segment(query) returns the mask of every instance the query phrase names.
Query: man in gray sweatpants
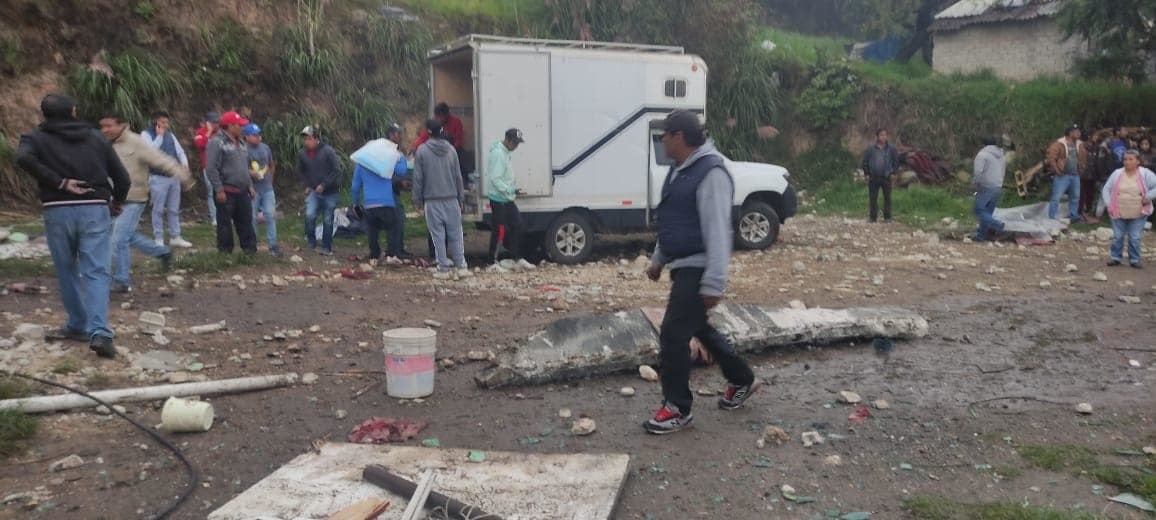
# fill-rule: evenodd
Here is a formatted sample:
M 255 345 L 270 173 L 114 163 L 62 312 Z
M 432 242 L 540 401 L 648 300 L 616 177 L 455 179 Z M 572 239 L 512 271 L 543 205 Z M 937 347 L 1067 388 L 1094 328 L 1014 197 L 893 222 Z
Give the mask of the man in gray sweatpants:
M 464 240 L 462 224 L 462 206 L 465 194 L 456 150 L 445 138 L 440 121 L 432 119 L 427 122 L 429 140 L 420 146 L 416 152 L 413 179 L 413 201 L 419 212 L 424 212 L 428 229 L 434 245 L 438 264 L 434 277 L 438 279 L 461 278 L 472 276 L 467 266 L 464 254 Z M 453 264 L 447 256 L 447 248 Z

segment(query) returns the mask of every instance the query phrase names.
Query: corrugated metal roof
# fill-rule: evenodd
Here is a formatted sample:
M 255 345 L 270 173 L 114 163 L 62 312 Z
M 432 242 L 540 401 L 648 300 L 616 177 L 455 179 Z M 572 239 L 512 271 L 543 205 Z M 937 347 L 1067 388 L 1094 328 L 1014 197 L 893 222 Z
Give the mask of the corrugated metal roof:
M 933 31 L 954 31 L 970 25 L 1012 21 L 1024 21 L 1053 16 L 1059 11 L 1062 0 L 960 0 L 935 16 L 935 20 L 929 29 Z

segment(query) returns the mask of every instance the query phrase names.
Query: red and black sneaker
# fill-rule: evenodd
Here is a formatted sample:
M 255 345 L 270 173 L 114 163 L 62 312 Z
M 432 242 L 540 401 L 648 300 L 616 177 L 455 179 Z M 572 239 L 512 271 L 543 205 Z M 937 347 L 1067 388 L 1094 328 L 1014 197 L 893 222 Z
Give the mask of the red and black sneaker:
M 684 414 L 673 404 L 666 403 L 663 407 L 658 410 L 653 418 L 644 423 L 643 427 L 647 432 L 658 435 L 662 435 L 672 433 L 680 430 L 692 423 L 693 417 L 690 413 Z
M 763 384 L 757 380 L 750 384 L 743 386 L 737 386 L 728 384 L 724 396 L 719 398 L 718 403 L 719 408 L 725 410 L 733 410 L 742 406 L 748 398 L 750 398 Z

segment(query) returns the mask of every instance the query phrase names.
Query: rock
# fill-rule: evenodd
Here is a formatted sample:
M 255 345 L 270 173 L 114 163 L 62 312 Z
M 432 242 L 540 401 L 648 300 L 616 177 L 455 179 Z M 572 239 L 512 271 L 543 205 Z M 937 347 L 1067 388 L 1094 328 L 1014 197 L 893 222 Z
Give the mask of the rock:
M 112 410 L 102 405 L 94 409 L 95 412 L 100 415 L 112 415 Z M 127 410 L 125 407 L 118 405 L 113 405 L 113 409 L 122 414 L 127 414 Z
M 572 417 L 572 412 L 569 408 L 563 408 L 558 410 L 558 416 L 561 418 L 568 418 Z
M 321 331 L 321 327 L 318 325 L 311 325 L 313 326 L 309 327 L 308 331 L 312 333 L 318 333 Z
M 1142 448 L 1142 452 L 1148 455 L 1152 456 L 1156 456 L 1156 446 L 1146 446 Z
M 1105 227 L 1095 229 L 1091 234 L 1099 241 L 1102 242 L 1106 242 L 1110 241 L 1113 237 L 1113 230 Z
M 857 404 L 861 402 L 861 396 L 855 392 L 851 391 L 844 390 L 839 392 L 839 402 L 847 404 Z
M 828 466 L 841 466 L 843 462 L 841 456 L 837 455 L 830 455 L 825 457 L 823 463 Z
M 807 271 L 806 265 L 801 261 L 795 261 L 792 265 L 793 272 L 798 273 L 803 273 Z
M 189 327 L 188 332 L 192 334 L 207 334 L 224 330 L 226 326 L 226 321 L 224 320 L 219 321 L 219 322 Z
M 440 322 L 432 319 L 428 319 L 423 321 L 427 327 L 435 329 L 439 329 L 444 325 Z
M 166 278 L 167 283 L 173 286 L 179 286 L 185 284 L 185 277 L 178 275 L 171 275 Z
M 810 447 L 819 444 L 823 444 L 825 440 L 817 431 L 810 431 L 801 433 L 801 439 L 805 447 Z
M 789 308 L 799 310 L 805 310 L 807 307 L 805 303 L 799 300 L 793 300 L 788 303 Z
M 74 454 L 56 461 L 51 464 L 48 471 L 54 473 L 57 472 L 77 468 L 83 466 L 86 462 L 78 455 Z
M 1102 272 L 1098 272 L 1098 271 L 1093 274 L 1092 278 L 1097 281 L 1107 281 L 1108 277 Z
M 484 351 L 474 350 L 470 350 L 467 354 L 468 359 L 472 361 L 483 361 L 488 360 L 490 356 L 488 352 Z
M 621 396 L 628 397 L 635 396 L 636 392 L 634 388 L 628 386 L 626 387 L 622 387 L 619 392 Z
M 580 436 L 586 436 L 595 432 L 597 427 L 595 421 L 591 418 L 583 417 L 574 422 L 570 431 L 575 435 Z
M 1074 264 L 1068 264 L 1064 266 L 1064 271 L 1069 273 L 1078 271 L 1078 267 Z
M 1121 295 L 1119 298 L 1120 301 L 1127 304 L 1137 304 L 1141 303 L 1141 298 L 1134 296 Z
M 166 323 L 166 318 L 163 314 L 145 311 L 140 313 L 138 320 L 138 328 L 142 334 L 153 335 L 162 333 Z
M 977 282 L 975 285 L 976 290 L 984 292 L 992 292 L 992 288 L 986 284 L 982 282 Z
M 1092 406 L 1088 403 L 1078 403 L 1075 410 L 1079 413 L 1087 415 L 1088 414 L 1092 414 L 1094 410 Z
M 305 262 L 303 258 L 297 255 L 292 255 L 288 260 L 292 263 L 300 263 Z
M 309 372 L 311 373 L 306 373 L 302 375 L 301 380 L 302 384 L 311 385 L 317 382 L 319 378 L 317 374 Z
M 447 358 L 439 360 L 439 365 L 444 369 L 453 368 L 456 364 L 452 358 Z
M 887 400 L 879 399 L 872 402 L 872 404 L 876 409 L 881 410 L 886 410 L 891 409 L 891 405 Z
M 766 426 L 763 430 L 759 440 L 762 441 L 760 447 L 773 443 L 777 446 L 789 441 L 791 437 L 782 428 L 775 426 Z
M 271 276 L 271 282 L 273 286 L 278 287 L 286 287 L 290 284 L 284 277 L 276 275 Z
M 337 420 L 341 420 L 346 418 L 348 416 L 348 412 L 347 411 L 342 409 L 339 409 L 335 411 L 334 416 Z
M 638 370 L 640 377 L 646 381 L 651 382 L 655 382 L 659 380 L 659 377 L 657 373 L 653 368 L 648 365 L 641 365 Z
M 45 331 L 43 326 L 36 324 L 22 323 L 18 325 L 12 335 L 24 342 L 37 343 L 42 343 L 45 339 Z
M 1049 288 L 1052 286 L 1051 282 L 1046 280 L 1043 280 L 1039 282 L 1039 286 L 1042 288 Z

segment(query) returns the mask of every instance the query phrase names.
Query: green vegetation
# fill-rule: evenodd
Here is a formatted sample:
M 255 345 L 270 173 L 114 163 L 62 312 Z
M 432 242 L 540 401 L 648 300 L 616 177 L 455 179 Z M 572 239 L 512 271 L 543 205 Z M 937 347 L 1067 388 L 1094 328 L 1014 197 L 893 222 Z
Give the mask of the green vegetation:
M 17 410 L 0 410 L 0 457 L 7 457 L 18 453 L 23 447 L 25 442 L 33 437 L 38 430 L 39 424 L 36 418 Z
M 208 91 L 227 91 L 249 82 L 254 78 L 253 66 L 258 64 L 257 53 L 253 42 L 255 37 L 243 26 L 233 19 L 226 19 L 200 31 L 198 46 L 195 51 L 193 73 L 196 84 L 202 89 Z
M 1098 520 L 1099 517 L 1087 513 L 1077 512 L 1061 512 L 1047 509 L 1007 503 L 977 504 L 966 504 L 939 497 L 916 497 L 905 502 L 904 507 L 916 520 Z
M 158 9 L 154 3 L 150 0 L 140 0 L 133 6 L 132 10 L 135 15 L 139 16 L 145 20 L 151 20 L 156 14 Z
M 1092 43 L 1097 52 L 1079 61 L 1077 69 L 1085 78 L 1119 78 L 1138 83 L 1143 82 L 1147 79 L 1151 53 L 1156 52 L 1156 36 L 1152 29 L 1152 22 L 1156 17 L 1156 4 L 1148 0 L 1116 0 L 1112 2 L 1093 0 L 1073 0 L 1064 3 L 1057 17 L 1059 25 L 1069 37 L 1078 36 Z
M 19 36 L 0 34 L 0 74 L 13 75 L 17 74 L 21 72 L 23 63 L 22 58 L 22 43 Z
M 837 124 L 850 119 L 852 107 L 861 89 L 859 79 L 845 60 L 833 60 L 823 53 L 819 54 L 818 63 L 807 87 L 799 93 L 797 104 L 800 120 L 805 121 L 813 128 L 823 130 L 830 128 Z
M 1064 471 L 1082 475 L 1087 475 L 1100 482 L 1115 486 L 1121 490 L 1133 493 L 1149 501 L 1156 501 L 1156 461 L 1149 458 L 1146 462 L 1148 467 L 1113 465 L 1106 465 L 1099 462 L 1095 452 L 1085 447 L 1074 445 L 1033 445 L 1021 447 L 1020 452 L 1021 456 L 1040 468 L 1052 471 Z
M 1020 452 L 1021 456 L 1038 467 L 1052 471 L 1067 470 L 1084 468 L 1094 465 L 1096 460 L 1095 453 L 1085 447 L 1073 445 L 1033 445 L 1021 447 Z
M 22 379 L 18 379 L 12 376 L 0 375 L 0 400 L 19 398 L 26 397 L 32 394 L 30 387 L 26 381 Z
M 101 55 L 108 70 L 101 70 L 97 67 L 80 65 L 75 67 L 69 78 L 70 90 L 75 95 L 83 117 L 94 120 L 110 112 L 125 118 L 136 128 L 142 128 L 147 121 L 148 115 L 156 107 L 165 105 L 170 99 L 184 91 L 185 85 L 181 75 L 170 72 L 162 61 L 153 54 L 143 50 L 135 49 L 117 54 L 105 52 Z
M 75 357 L 67 356 L 58 360 L 51 369 L 52 373 L 60 375 L 76 373 L 81 369 L 80 363 Z
M 34 277 L 51 276 L 55 271 L 50 259 L 33 259 L 11 258 L 9 259 L 0 259 L 0 271 L 5 279 L 27 277 L 31 278 Z

